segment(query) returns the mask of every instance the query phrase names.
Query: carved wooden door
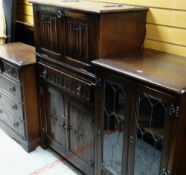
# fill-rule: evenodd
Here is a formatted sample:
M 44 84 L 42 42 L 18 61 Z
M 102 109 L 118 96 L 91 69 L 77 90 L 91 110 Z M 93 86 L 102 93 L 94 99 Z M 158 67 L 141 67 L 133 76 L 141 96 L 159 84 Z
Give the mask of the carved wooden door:
M 83 104 L 71 98 L 66 98 L 66 105 L 69 130 L 68 131 L 68 147 L 69 161 L 70 161 L 74 164 L 83 172 L 90 175 L 93 174 L 94 156 L 94 118 L 93 107 L 85 104 Z
M 89 19 L 89 17 L 86 17 L 86 19 L 77 19 L 72 16 L 73 17 L 66 17 L 66 56 L 72 58 L 85 62 L 89 62 L 91 60 L 96 58 L 96 49 L 95 51 L 96 45 L 96 39 L 95 28 L 96 28 L 94 19 Z
M 51 9 L 47 12 L 46 13 L 45 9 L 41 9 L 35 17 L 35 24 L 37 29 L 36 41 L 36 45 L 38 45 L 39 43 L 40 52 L 52 58 L 60 59 L 61 57 L 59 56 L 64 55 L 65 51 L 65 27 L 64 16 L 64 12 L 59 11 L 58 12 L 56 8 L 49 8 Z
M 57 88 L 53 88 L 53 87 L 47 84 L 44 85 L 46 86 L 42 88 L 42 92 L 40 92 L 42 109 L 41 107 L 41 117 L 42 135 L 48 145 L 57 150 L 59 153 L 64 154 L 66 153 L 67 132 L 68 128 L 67 121 L 65 114 L 66 113 L 64 97 L 61 92 Z
M 174 149 L 175 137 L 174 132 L 176 129 L 177 124 L 179 115 L 179 108 L 176 103 L 175 98 L 169 94 L 153 89 L 146 87 L 138 87 L 138 94 L 136 100 L 137 104 L 136 115 L 132 119 L 131 129 L 130 134 L 130 155 L 129 162 L 128 175 L 170 175 L 172 166 L 172 158 L 174 154 Z

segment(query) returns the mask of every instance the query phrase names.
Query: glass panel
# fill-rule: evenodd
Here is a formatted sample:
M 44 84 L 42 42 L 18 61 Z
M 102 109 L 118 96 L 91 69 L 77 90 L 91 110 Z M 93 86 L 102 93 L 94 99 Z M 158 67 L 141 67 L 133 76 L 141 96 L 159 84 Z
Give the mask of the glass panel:
M 138 114 L 136 122 L 137 126 L 137 133 L 135 151 L 135 164 L 134 175 L 159 175 L 160 173 L 161 158 L 162 154 L 162 150 L 164 135 L 164 126 L 166 118 L 166 107 L 164 103 L 160 100 L 152 97 L 145 94 L 144 94 L 140 96 Z
M 123 137 L 124 117 L 124 105 L 126 98 L 126 96 L 119 86 L 116 85 L 109 82 L 105 82 L 105 98 L 104 119 L 104 127 L 103 154 L 103 163 L 106 169 L 107 169 L 112 172 L 114 172 L 114 174 L 121 175 L 122 169 L 122 162 L 123 142 Z

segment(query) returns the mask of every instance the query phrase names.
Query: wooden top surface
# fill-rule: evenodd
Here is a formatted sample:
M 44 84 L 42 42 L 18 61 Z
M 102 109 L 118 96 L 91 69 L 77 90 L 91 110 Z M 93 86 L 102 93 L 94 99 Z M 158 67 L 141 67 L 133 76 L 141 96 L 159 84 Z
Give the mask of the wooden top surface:
M 24 66 L 37 63 L 36 62 L 35 51 L 34 47 L 21 43 L 12 43 L 8 44 L 2 45 L 0 47 L 0 59 L 2 59 L 12 63 L 19 66 Z
M 72 9 L 78 10 L 95 13 L 108 13 L 134 11 L 143 10 L 147 10 L 147 8 L 145 7 L 139 7 L 126 5 L 120 4 L 107 3 L 101 2 L 97 2 L 89 0 L 46 0 L 31 0 L 28 2 L 39 4 L 55 6 Z
M 182 94 L 186 92 L 186 57 L 182 57 L 161 52 L 149 49 L 145 49 L 144 51 L 139 52 L 124 54 L 126 55 L 114 56 L 109 58 L 105 58 L 92 61 L 93 64 L 103 68 L 105 68 L 136 79 L 154 85 L 164 88 L 177 93 Z

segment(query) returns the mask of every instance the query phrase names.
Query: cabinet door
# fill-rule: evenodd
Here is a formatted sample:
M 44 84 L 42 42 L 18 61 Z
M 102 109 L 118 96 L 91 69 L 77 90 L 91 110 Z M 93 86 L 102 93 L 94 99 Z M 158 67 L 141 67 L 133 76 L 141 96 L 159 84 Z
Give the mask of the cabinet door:
M 171 151 L 175 145 L 170 143 L 174 143 L 174 138 L 172 134 L 173 130 L 174 122 L 176 115 L 175 101 L 172 96 L 159 91 L 144 87 L 140 87 L 139 90 L 138 98 L 136 99 L 137 103 L 137 109 L 135 118 L 133 118 L 134 124 L 131 128 L 131 153 L 134 154 L 129 165 L 129 172 L 128 174 L 133 175 L 162 175 L 171 174 L 171 169 L 169 169 L 169 159 L 171 159 Z M 132 140 L 134 135 L 134 141 Z M 133 168 L 130 166 L 133 165 Z
M 98 160 L 98 167 L 97 165 L 98 174 L 107 175 L 122 175 L 126 173 L 127 169 L 127 165 L 128 143 L 128 133 L 130 124 L 129 112 L 131 107 L 130 104 L 130 99 L 131 101 L 130 94 L 131 96 L 130 90 L 132 89 L 128 83 L 123 81 L 119 78 L 118 82 L 116 76 L 114 81 L 104 80 L 103 85 L 101 86 L 103 90 L 102 90 L 101 94 L 96 94 L 103 99 L 103 103 L 98 111 L 96 117 L 98 117 L 96 121 L 98 129 L 101 133 L 100 135 L 100 139 L 97 140 L 98 146 L 97 154 L 102 156 Z M 100 101 L 99 97 L 97 100 Z M 99 113 L 100 113 L 101 111 L 101 117 Z M 101 143 L 101 147 L 99 146 Z M 98 150 L 101 149 L 101 151 Z
M 41 110 L 42 112 L 41 117 L 42 125 L 43 130 L 42 131 L 46 140 L 47 144 L 53 148 L 60 153 L 63 154 L 66 152 L 66 148 L 67 132 L 68 128 L 67 121 L 65 115 L 65 104 L 64 97 L 61 93 L 61 92 L 54 88 L 49 85 L 45 84 L 47 85 L 43 88 L 41 103 Z
M 64 14 L 62 11 L 58 11 L 56 8 L 52 8 L 52 7 L 46 12 L 44 7 L 41 6 L 39 11 L 37 11 L 37 17 L 35 14 L 35 25 L 37 25 L 36 30 L 35 28 L 37 34 L 35 40 L 36 38 L 36 47 L 39 48 L 39 52 L 44 54 L 52 58 L 60 59 L 61 57 L 59 56 L 64 55 L 65 46 L 64 45 L 64 40 L 65 35 L 64 30 L 65 26 L 64 21 Z
M 69 135 L 68 145 L 69 157 L 69 161 L 70 161 L 74 164 L 83 172 L 90 175 L 93 174 L 94 156 L 94 115 L 92 106 L 86 105 L 87 104 L 82 104 L 68 97 L 67 102 L 67 114 L 69 129 L 68 133 Z
M 75 18 L 71 17 L 66 17 L 66 56 L 80 61 L 86 62 L 90 62 L 91 60 L 96 58 L 96 43 L 95 24 L 95 20 L 91 18 L 87 17 L 84 19 Z

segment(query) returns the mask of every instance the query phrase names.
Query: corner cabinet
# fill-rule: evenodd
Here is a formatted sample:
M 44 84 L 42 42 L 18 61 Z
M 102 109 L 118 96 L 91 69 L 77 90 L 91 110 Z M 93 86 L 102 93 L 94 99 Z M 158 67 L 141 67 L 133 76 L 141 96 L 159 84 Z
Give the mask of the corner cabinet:
M 166 88 L 171 88 L 170 84 L 165 87 L 158 85 L 154 85 L 157 81 L 147 81 L 146 77 L 154 79 L 148 75 L 150 69 L 153 73 L 153 69 L 145 68 L 144 63 L 137 62 L 142 59 L 140 55 L 131 54 L 134 56 L 129 59 L 128 55 L 112 59 L 106 58 L 93 61 L 96 67 L 96 74 L 98 81 L 96 88 L 96 123 L 95 127 L 99 134 L 96 137 L 96 175 L 184 175 L 186 171 L 184 166 L 183 166 L 185 158 L 185 149 L 181 148 L 185 143 L 185 138 L 184 131 L 186 127 L 185 118 L 185 103 L 186 97 L 185 90 L 174 92 Z M 150 66 L 156 65 L 160 60 L 163 65 L 165 60 L 162 60 L 157 57 L 156 60 L 152 60 L 147 63 Z M 150 59 L 154 52 L 149 51 L 149 54 L 144 53 L 143 61 Z M 166 69 L 164 66 L 164 72 L 167 76 L 167 70 L 171 72 L 170 68 Z M 180 79 L 172 81 L 182 81 L 182 74 L 180 74 Z M 165 76 L 163 75 L 158 79 L 162 79 L 163 84 Z M 166 59 L 168 65 L 171 67 L 170 60 Z M 180 63 L 178 62 L 173 66 L 177 67 Z M 156 67 L 157 71 L 161 71 L 160 67 Z M 175 82 L 179 87 L 181 82 Z M 179 78 L 179 70 L 176 74 Z M 180 67 L 180 72 L 184 69 Z M 172 57 L 168 55 L 167 57 L 162 58 Z M 137 74 L 133 71 L 138 71 Z M 141 75 L 143 70 L 144 75 Z M 184 61 L 182 57 L 182 64 Z

